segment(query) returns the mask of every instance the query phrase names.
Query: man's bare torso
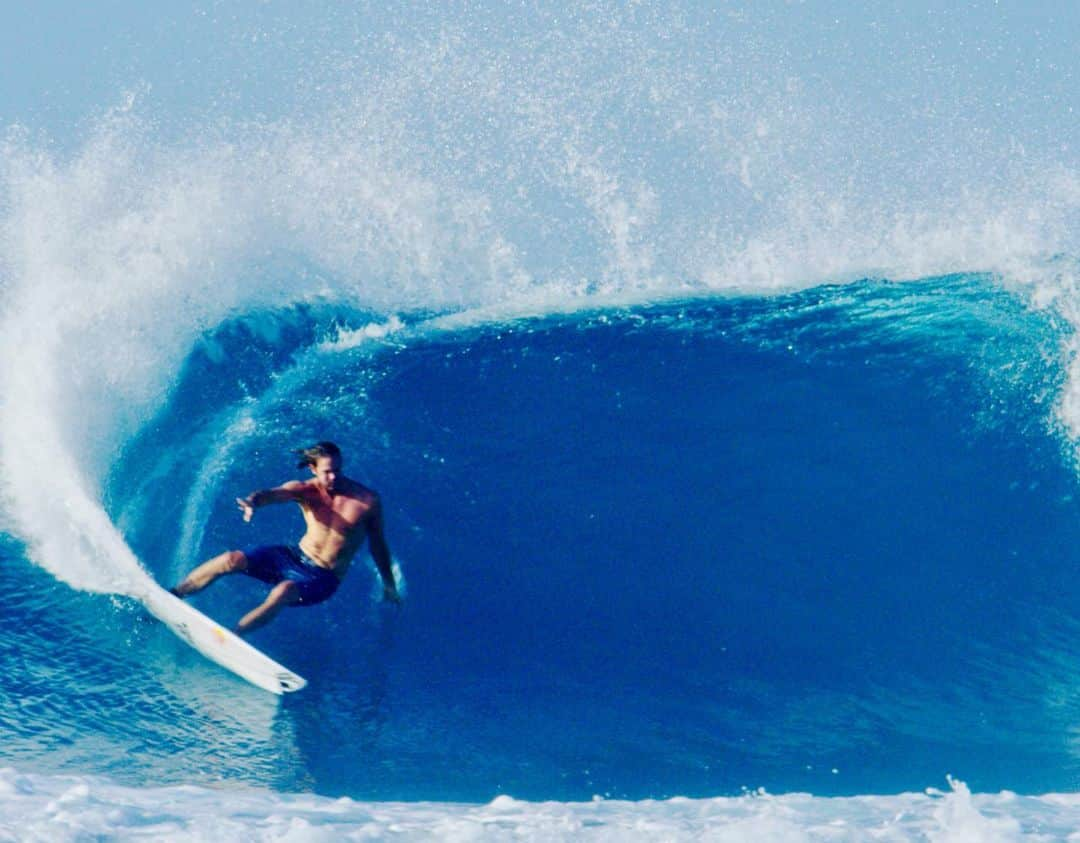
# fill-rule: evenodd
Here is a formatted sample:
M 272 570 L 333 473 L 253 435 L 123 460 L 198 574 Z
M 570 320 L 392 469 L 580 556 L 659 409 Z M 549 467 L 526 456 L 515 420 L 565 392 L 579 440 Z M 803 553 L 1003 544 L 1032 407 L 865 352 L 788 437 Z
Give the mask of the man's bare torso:
M 334 572 L 340 579 L 344 577 L 357 551 L 361 549 L 367 534 L 368 521 L 376 502 L 375 493 L 356 482 L 342 478 L 331 493 L 314 481 L 301 482 L 297 502 L 301 509 L 308 529 L 299 543 L 300 549 L 314 561 Z

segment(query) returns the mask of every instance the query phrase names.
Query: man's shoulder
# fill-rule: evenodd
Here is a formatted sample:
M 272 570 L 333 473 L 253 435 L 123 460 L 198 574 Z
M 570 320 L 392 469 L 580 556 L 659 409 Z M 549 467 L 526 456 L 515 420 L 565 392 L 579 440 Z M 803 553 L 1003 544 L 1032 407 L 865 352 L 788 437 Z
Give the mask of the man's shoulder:
M 374 490 L 356 481 L 349 479 L 346 491 L 349 496 L 366 504 L 371 505 L 377 505 L 380 499 L 379 494 Z
M 300 498 L 305 499 L 312 496 L 318 496 L 318 491 L 314 480 L 292 480 L 282 484 L 279 488 L 287 491 Z

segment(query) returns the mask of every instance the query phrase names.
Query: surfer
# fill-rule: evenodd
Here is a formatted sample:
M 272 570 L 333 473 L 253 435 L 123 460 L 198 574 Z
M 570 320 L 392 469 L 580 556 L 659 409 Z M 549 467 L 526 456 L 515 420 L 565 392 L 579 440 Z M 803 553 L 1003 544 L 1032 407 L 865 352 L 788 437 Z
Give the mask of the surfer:
M 310 606 L 328 599 L 335 592 L 366 538 L 383 583 L 385 601 L 400 602 L 392 569 L 390 552 L 384 536 L 381 503 L 377 493 L 342 474 L 341 451 L 334 443 L 324 441 L 297 452 L 301 457 L 298 467 L 311 470 L 312 479 L 290 481 L 271 489 L 257 491 L 236 500 L 246 522 L 250 521 L 256 509 L 269 504 L 293 502 L 299 505 L 308 528 L 297 546 L 258 546 L 244 550 L 230 550 L 198 566 L 170 591 L 181 598 L 199 591 L 224 574 L 244 573 L 273 586 L 265 601 L 242 617 L 234 630 L 241 635 L 267 623 L 286 605 Z

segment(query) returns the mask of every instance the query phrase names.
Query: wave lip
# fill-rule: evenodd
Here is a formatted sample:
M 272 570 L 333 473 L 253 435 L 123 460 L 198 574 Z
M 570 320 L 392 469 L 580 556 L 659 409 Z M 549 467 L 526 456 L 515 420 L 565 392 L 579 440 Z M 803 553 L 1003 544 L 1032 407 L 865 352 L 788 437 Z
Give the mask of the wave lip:
M 454 114 L 436 110 L 434 136 L 412 133 L 403 144 L 397 118 L 400 101 L 328 105 L 323 116 L 300 125 L 289 122 L 194 129 L 187 143 L 154 138 L 153 130 L 129 110 L 105 114 L 75 153 L 59 156 L 14 131 L 0 144 L 0 491 L 4 518 L 37 562 L 78 589 L 131 592 L 143 571 L 103 511 L 103 480 L 167 401 L 192 347 L 242 314 L 328 301 L 371 311 L 376 324 L 397 315 L 411 323 L 418 315 L 451 319 L 539 307 L 548 311 L 585 309 L 618 300 L 661 301 L 684 296 L 765 295 L 778 291 L 866 277 L 916 278 L 937 272 L 991 271 L 1036 288 L 1038 301 L 1052 301 L 1072 324 L 1080 324 L 1075 269 L 1045 256 L 1079 253 L 1074 234 L 1080 199 L 1075 172 L 1067 164 L 1037 163 L 988 186 L 976 178 L 963 190 L 941 190 L 937 181 L 902 196 L 882 195 L 872 183 L 840 179 L 841 172 L 799 162 L 828 139 L 808 138 L 780 158 L 790 165 L 753 181 L 756 199 L 731 190 L 729 171 L 708 122 L 680 130 L 696 150 L 685 176 L 671 173 L 671 161 L 643 158 L 620 142 L 634 125 L 665 125 L 672 116 L 641 93 L 646 79 L 631 72 L 613 92 L 634 106 L 631 125 L 608 127 L 606 99 L 587 106 L 573 121 L 520 121 L 520 103 L 550 104 L 561 91 L 547 91 L 524 61 L 519 93 L 482 104 L 467 98 L 474 89 L 473 61 L 443 69 L 449 99 L 470 115 L 517 127 L 499 146 L 473 149 Z M 399 69 L 392 92 L 408 102 L 432 77 L 424 67 Z M 1070 432 L 1077 436 L 1080 373 L 1073 371 L 1062 402 Z M 15 479 L 37 474 L 60 478 L 48 506 Z M 700 173 L 729 173 L 696 201 L 690 201 Z M 643 137 L 646 147 L 667 148 L 665 134 Z M 697 102 L 702 115 L 713 102 Z

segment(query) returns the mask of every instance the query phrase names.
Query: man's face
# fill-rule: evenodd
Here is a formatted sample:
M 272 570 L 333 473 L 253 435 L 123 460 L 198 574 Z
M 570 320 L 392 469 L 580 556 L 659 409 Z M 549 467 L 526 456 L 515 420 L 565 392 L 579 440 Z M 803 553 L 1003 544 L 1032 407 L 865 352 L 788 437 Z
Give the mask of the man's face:
M 332 492 L 337 478 L 340 474 L 341 466 L 341 462 L 340 458 L 328 457 L 319 457 L 312 469 L 314 475 L 318 484 L 325 488 L 328 492 Z

